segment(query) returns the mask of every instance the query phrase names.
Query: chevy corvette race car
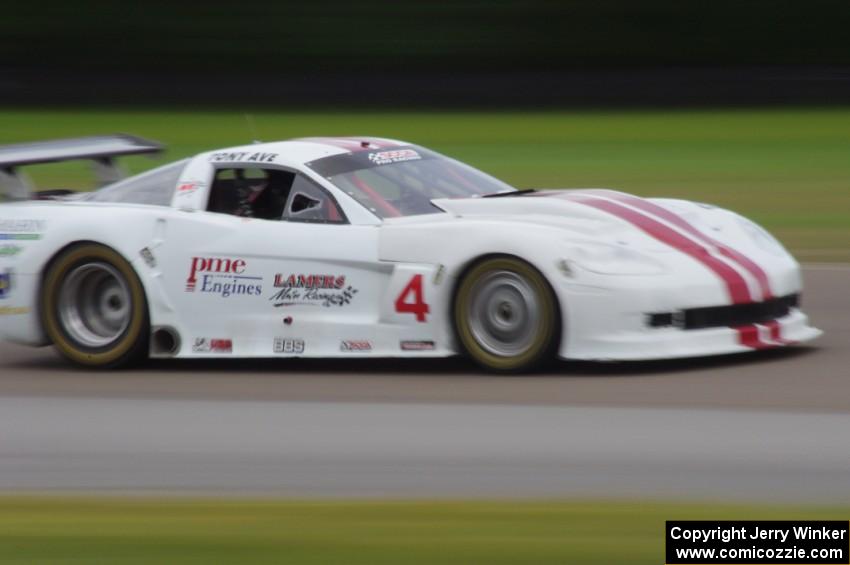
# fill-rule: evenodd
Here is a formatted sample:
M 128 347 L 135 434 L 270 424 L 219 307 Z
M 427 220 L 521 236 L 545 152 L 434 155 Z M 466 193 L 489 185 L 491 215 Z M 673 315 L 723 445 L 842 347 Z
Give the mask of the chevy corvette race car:
M 613 190 L 518 190 L 469 166 L 422 147 L 396 140 L 367 137 L 306 138 L 210 151 L 119 181 L 114 157 L 158 151 L 158 144 L 128 136 L 106 136 L 0 147 L 0 184 L 8 202 L 0 205 L 0 337 L 31 346 L 52 345 L 70 361 L 89 367 L 116 367 L 147 357 L 442 357 L 462 353 L 492 371 L 524 372 L 553 357 L 590 360 L 640 360 L 715 355 L 786 346 L 811 340 L 820 335 L 800 309 L 801 277 L 799 265 L 767 231 L 733 212 L 685 200 L 641 198 Z M 33 195 L 21 166 L 70 159 L 91 159 L 108 184 L 91 193 Z

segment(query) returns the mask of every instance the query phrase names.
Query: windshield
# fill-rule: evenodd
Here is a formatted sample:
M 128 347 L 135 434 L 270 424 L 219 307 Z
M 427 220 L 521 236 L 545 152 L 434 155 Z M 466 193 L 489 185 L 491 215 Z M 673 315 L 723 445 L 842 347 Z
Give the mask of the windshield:
M 512 187 L 480 171 L 454 160 L 417 146 L 404 146 L 387 150 L 363 151 L 327 157 L 306 164 L 311 168 L 381 218 L 437 213 L 442 211 L 431 203 L 432 198 L 465 198 L 514 191 Z

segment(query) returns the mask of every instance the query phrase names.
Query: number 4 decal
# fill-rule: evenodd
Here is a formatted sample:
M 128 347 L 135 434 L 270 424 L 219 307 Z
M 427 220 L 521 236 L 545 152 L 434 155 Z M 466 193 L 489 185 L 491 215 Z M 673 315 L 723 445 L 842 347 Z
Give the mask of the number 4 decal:
M 417 322 L 426 322 L 426 316 L 430 311 L 429 305 L 424 301 L 423 282 L 423 274 L 418 274 L 413 276 L 409 283 L 405 287 L 396 299 L 395 304 L 395 310 L 399 313 L 410 313 L 415 314 Z M 412 300 L 410 296 L 412 293 Z

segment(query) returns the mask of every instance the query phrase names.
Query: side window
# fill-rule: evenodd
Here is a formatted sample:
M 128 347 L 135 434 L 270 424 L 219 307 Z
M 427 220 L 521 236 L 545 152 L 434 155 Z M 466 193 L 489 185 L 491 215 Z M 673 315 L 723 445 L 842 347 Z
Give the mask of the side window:
M 313 182 L 301 175 L 297 175 L 292 185 L 284 213 L 284 220 L 295 221 L 325 223 L 346 223 L 344 216 L 336 203 L 328 193 Z
M 169 206 L 179 177 L 189 160 L 182 160 L 112 184 L 90 194 L 87 199 L 92 201 L 109 202 L 117 202 Z
M 216 170 L 207 207 L 208 211 L 238 216 L 272 220 L 280 220 L 283 215 L 295 174 L 290 172 L 276 169 L 248 168 L 222 168 Z

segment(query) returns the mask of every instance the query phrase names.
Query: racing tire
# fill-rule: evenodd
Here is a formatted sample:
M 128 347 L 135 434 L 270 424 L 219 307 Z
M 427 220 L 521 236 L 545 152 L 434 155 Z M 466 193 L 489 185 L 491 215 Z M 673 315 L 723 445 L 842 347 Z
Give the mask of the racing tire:
M 461 279 L 456 289 L 453 305 L 453 318 L 456 335 L 463 350 L 476 364 L 490 371 L 501 373 L 523 373 L 532 371 L 553 358 L 560 339 L 560 316 L 558 303 L 553 291 L 544 276 L 530 264 L 511 256 L 495 256 L 486 258 L 471 266 Z
M 78 365 L 89 368 L 111 369 L 127 366 L 146 357 L 149 333 L 149 315 L 144 289 L 131 264 L 114 250 L 99 244 L 85 243 L 71 246 L 54 260 L 45 273 L 40 300 L 40 310 L 44 331 L 61 355 Z

